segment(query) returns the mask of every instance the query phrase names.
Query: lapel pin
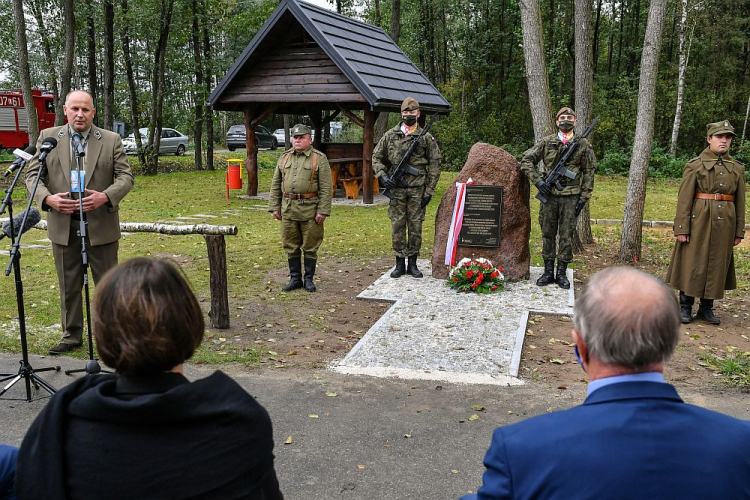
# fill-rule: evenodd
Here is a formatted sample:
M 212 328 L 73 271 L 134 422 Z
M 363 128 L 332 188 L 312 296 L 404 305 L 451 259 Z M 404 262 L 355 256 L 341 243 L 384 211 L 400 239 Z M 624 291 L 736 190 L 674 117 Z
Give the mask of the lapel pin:
M 100 140 L 102 136 L 102 135 L 99 130 L 95 130 L 94 133 L 94 137 L 98 140 Z
M 64 128 L 62 129 L 60 129 L 57 135 L 58 135 L 59 138 L 63 138 L 65 134 L 64 132 Z

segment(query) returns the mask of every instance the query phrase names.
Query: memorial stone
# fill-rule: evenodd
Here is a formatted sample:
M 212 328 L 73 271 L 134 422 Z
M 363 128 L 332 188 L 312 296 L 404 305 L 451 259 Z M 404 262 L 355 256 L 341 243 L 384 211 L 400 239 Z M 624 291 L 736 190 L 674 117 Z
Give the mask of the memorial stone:
M 530 191 L 528 181 L 519 169 L 517 160 L 509 153 L 501 148 L 485 143 L 477 143 L 471 149 L 465 164 L 461 171 L 443 196 L 437 211 L 435 223 L 435 237 L 432 256 L 432 276 L 441 279 L 447 278 L 449 268 L 445 264 L 446 249 L 457 192 L 456 183 L 466 182 L 471 178 L 476 186 L 502 186 L 499 235 L 499 246 L 473 246 L 461 245 L 460 236 L 456 252 L 456 262 L 466 257 L 483 257 L 489 259 L 497 266 L 502 266 L 506 281 L 513 282 L 528 279 L 529 275 L 530 257 L 529 243 L 531 224 L 529 202 Z

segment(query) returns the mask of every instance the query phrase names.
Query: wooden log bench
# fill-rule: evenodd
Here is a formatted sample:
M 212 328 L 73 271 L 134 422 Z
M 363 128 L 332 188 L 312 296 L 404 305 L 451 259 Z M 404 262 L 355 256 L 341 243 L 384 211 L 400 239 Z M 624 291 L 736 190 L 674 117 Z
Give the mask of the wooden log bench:
M 334 188 L 334 194 L 339 185 L 343 188 L 347 199 L 358 199 L 360 190 L 362 189 L 362 164 L 363 158 L 352 157 L 350 158 L 340 158 L 328 159 L 331 166 L 332 180 Z M 373 177 L 373 192 L 379 192 L 379 184 L 377 178 Z
M 228 297 L 225 235 L 235 235 L 239 232 L 237 226 L 220 226 L 207 224 L 177 225 L 157 223 L 142 223 L 120 222 L 120 228 L 121 232 L 145 232 L 172 235 L 181 235 L 198 234 L 203 235 L 206 242 L 209 263 L 211 307 L 208 313 L 211 326 L 218 329 L 226 329 L 230 327 Z M 36 229 L 47 230 L 47 221 L 43 220 L 34 226 Z

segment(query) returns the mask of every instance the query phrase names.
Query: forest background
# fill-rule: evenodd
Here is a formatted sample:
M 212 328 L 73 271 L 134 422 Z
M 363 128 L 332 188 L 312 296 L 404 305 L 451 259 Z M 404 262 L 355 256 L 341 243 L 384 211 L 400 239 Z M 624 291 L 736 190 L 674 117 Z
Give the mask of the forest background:
M 137 125 L 173 127 L 189 135 L 196 147 L 196 169 L 204 168 L 207 137 L 222 146 L 228 126 L 242 121 L 239 114 L 213 113 L 201 105 L 279 3 L 273 0 L 33 0 L 14 0 L 0 3 L 0 88 L 20 88 L 23 65 L 15 31 L 20 27 L 13 7 L 23 6 L 30 86 L 63 95 L 70 88 L 88 89 L 96 99 L 98 126 L 106 126 L 114 120 L 126 122 L 127 134 Z M 453 112 L 433 127 L 444 154 L 444 169 L 460 170 L 471 146 L 478 141 L 498 145 L 518 156 L 535 142 L 524 57 L 521 11 L 517 0 L 336 0 L 334 10 L 384 28 L 453 105 Z M 750 158 L 750 145 L 745 141 L 750 95 L 750 1 L 668 0 L 658 64 L 652 151 L 648 176 L 679 177 L 683 164 L 705 147 L 705 124 L 728 118 L 739 133 L 732 151 L 747 163 Z M 601 116 L 594 139 L 600 174 L 628 174 L 635 133 L 641 58 L 650 2 L 643 0 L 592 0 L 593 116 Z M 541 0 L 540 4 L 542 36 L 552 108 L 574 105 L 575 59 L 574 0 Z M 684 90 L 680 113 L 676 112 L 681 54 L 685 65 Z M 271 116 L 264 124 L 271 130 L 284 126 L 283 116 Z M 350 138 L 357 141 L 358 128 L 345 122 Z M 129 83 L 128 66 L 132 72 L 132 87 Z M 290 117 L 292 123 L 303 117 Z

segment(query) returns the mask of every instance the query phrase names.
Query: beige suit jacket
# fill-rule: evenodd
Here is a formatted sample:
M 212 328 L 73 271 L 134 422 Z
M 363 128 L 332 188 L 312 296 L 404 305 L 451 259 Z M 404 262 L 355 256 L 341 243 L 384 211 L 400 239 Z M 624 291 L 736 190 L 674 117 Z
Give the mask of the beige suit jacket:
M 123 149 L 121 138 L 118 134 L 92 126 L 90 132 L 86 153 L 87 169 L 84 188 L 106 193 L 110 201 L 96 210 L 86 214 L 88 225 L 88 234 L 91 245 L 95 246 L 114 242 L 120 239 L 119 216 L 119 204 L 133 186 L 134 179 Z M 36 145 L 38 151 L 31 161 L 25 179 L 29 193 L 33 189 L 40 167 L 38 160 L 42 144 L 46 138 L 53 137 L 57 142 L 57 146 L 46 157 L 46 167 L 33 200 L 47 213 L 48 237 L 55 244 L 67 246 L 69 237 L 71 216 L 61 214 L 45 204 L 44 199 L 50 195 L 70 191 L 70 174 L 71 168 L 75 169 L 75 164 L 71 165 L 70 139 L 68 125 L 42 130 Z

